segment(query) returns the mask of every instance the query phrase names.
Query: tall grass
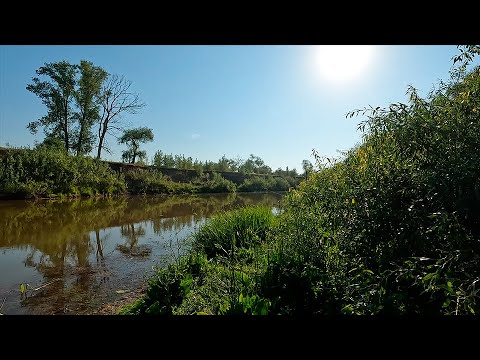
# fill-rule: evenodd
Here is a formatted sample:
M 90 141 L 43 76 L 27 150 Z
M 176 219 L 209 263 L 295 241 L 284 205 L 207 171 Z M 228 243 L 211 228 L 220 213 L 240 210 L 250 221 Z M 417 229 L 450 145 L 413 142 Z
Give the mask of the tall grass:
M 266 241 L 268 231 L 274 223 L 274 217 L 270 208 L 266 207 L 246 207 L 227 212 L 216 216 L 203 226 L 193 236 L 194 249 L 202 252 L 211 258 L 217 255 L 225 256 L 229 256 L 235 247 L 242 248 L 251 248 L 261 243 Z
M 257 247 L 266 245 L 269 229 L 275 224 L 275 217 L 270 208 L 260 207 L 243 208 L 220 214 L 212 218 L 191 237 L 191 251 L 176 262 L 158 270 L 150 280 L 146 296 L 127 308 L 122 312 L 137 314 L 186 314 L 205 313 L 209 314 L 230 313 L 266 313 L 269 305 L 268 301 L 258 296 L 256 286 L 259 282 L 255 280 L 262 266 L 262 254 Z

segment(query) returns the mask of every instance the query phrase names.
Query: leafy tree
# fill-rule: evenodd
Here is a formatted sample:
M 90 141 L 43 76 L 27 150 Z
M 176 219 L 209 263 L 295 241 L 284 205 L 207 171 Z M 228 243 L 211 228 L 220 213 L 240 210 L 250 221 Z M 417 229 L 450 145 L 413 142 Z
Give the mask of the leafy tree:
M 130 91 L 131 82 L 117 75 L 110 75 L 102 87 L 100 98 L 100 102 L 102 110 L 98 122 L 98 142 L 97 158 L 101 158 L 101 153 L 103 149 L 109 152 L 106 141 L 106 134 L 114 135 L 114 132 L 123 130 L 123 126 L 121 122 L 122 116 L 124 113 L 135 114 L 146 105 L 140 100 L 139 95 Z
M 143 127 L 131 129 L 124 130 L 123 134 L 118 141 L 120 145 L 121 144 L 125 144 L 129 147 L 127 150 L 122 152 L 122 158 L 123 160 L 133 164 L 137 158 L 142 159 L 146 158 L 146 151 L 139 150 L 141 143 L 145 143 L 153 140 L 154 136 L 151 128 Z
M 255 154 L 250 154 L 250 157 L 238 167 L 238 171 L 245 174 L 257 173 L 262 174 L 270 174 L 272 171 L 272 169 L 264 163 L 264 162 L 260 157 L 253 155 Z
M 29 123 L 27 127 L 33 134 L 37 133 L 38 127 L 43 126 L 45 135 L 63 139 L 64 149 L 68 152 L 72 148 L 71 133 L 71 125 L 73 121 L 74 115 L 72 104 L 75 95 L 76 75 L 78 71 L 78 66 L 70 64 L 66 61 L 52 63 L 48 63 L 36 70 L 36 74 L 40 76 L 44 76 L 49 79 L 42 82 L 39 77 L 32 78 L 32 83 L 27 85 L 26 89 L 38 96 L 47 107 L 47 114 L 38 120 Z
M 253 160 L 251 159 L 255 156 L 252 154 L 251 154 L 249 159 L 248 159 L 242 163 L 239 167 L 239 172 L 246 174 L 254 173 L 255 171 L 255 164 Z
M 157 150 L 154 155 L 152 162 L 152 165 L 158 167 L 163 167 L 164 165 L 164 156 L 162 151 L 161 150 Z
M 159 167 L 166 167 L 175 168 L 175 159 L 173 155 L 171 154 L 165 154 L 160 150 L 158 150 L 155 154 L 153 160 L 153 165 Z
M 304 171 L 304 176 L 307 177 L 308 177 L 308 174 L 313 170 L 313 166 L 311 162 L 308 160 L 303 160 L 302 163 L 302 167 Z
M 214 170 L 214 163 L 210 161 L 205 161 L 204 169 L 208 171 Z
M 92 132 L 92 127 L 94 123 L 99 117 L 99 106 L 98 102 L 102 84 L 108 75 L 106 71 L 99 67 L 94 66 L 92 62 L 82 60 L 79 67 L 81 75 L 78 85 L 78 90 L 73 94 L 79 111 L 76 115 L 78 122 L 78 126 L 76 140 L 76 155 L 91 152 L 94 139 Z
M 221 171 L 230 171 L 231 169 L 230 162 L 231 161 L 224 156 L 226 155 L 223 155 L 219 160 L 216 167 L 216 170 Z
M 282 176 L 283 177 L 293 177 L 298 176 L 296 169 L 289 170 L 288 166 L 287 165 L 286 170 L 279 168 L 273 172 L 273 174 Z

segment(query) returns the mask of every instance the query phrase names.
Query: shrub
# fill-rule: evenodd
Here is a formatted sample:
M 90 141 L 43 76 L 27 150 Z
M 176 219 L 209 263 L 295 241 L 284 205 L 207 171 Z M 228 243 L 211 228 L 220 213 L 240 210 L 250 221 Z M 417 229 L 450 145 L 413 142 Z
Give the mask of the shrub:
M 219 174 L 214 172 L 211 177 L 207 176 L 202 176 L 204 177 L 197 178 L 197 183 L 199 186 L 199 192 L 206 193 L 228 193 L 236 191 L 236 185 L 231 181 L 224 178 Z

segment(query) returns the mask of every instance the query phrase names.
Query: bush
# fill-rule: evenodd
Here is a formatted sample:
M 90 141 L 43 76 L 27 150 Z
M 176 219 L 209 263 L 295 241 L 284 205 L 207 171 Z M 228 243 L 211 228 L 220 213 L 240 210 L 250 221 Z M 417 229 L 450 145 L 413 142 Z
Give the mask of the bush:
M 245 179 L 243 183 L 238 187 L 238 191 L 243 192 L 254 192 L 267 191 L 271 189 L 273 181 L 272 181 L 271 177 L 266 177 L 252 176 L 252 177 Z
M 228 193 L 236 191 L 236 185 L 231 181 L 224 178 L 219 174 L 214 172 L 211 177 L 206 174 L 197 179 L 197 183 L 199 187 L 199 192 L 204 193 Z
M 372 109 L 371 114 L 361 126 L 366 129 L 363 143 L 347 153 L 344 159 L 325 167 L 317 158 L 319 169 L 287 196 L 283 229 L 277 234 L 277 241 L 283 241 L 282 261 L 272 262 L 272 273 L 277 272 L 277 285 L 304 282 L 299 291 L 303 291 L 309 301 L 282 298 L 284 308 L 308 312 L 325 311 L 363 313 L 476 313 L 480 310 L 474 284 L 480 273 L 477 259 L 479 255 L 480 215 L 480 117 L 478 113 L 480 81 L 479 69 L 475 69 L 458 80 L 432 93 L 427 100 L 420 99 L 414 89 L 410 89 L 410 104 L 393 104 L 388 110 Z M 337 254 L 329 262 L 335 262 L 340 266 L 332 272 L 325 258 L 327 254 Z M 293 281 L 284 278 L 286 274 L 297 274 Z M 361 277 L 362 281 L 352 281 L 351 273 Z M 321 279 L 327 279 L 327 291 L 320 291 L 326 282 Z M 301 277 L 313 269 L 306 279 Z
M 163 175 L 160 171 L 153 169 L 137 169 L 133 170 L 129 170 L 124 173 L 128 191 L 133 194 L 175 194 L 194 193 L 198 191 L 197 187 L 189 183 L 178 183 L 173 181 L 168 177 Z

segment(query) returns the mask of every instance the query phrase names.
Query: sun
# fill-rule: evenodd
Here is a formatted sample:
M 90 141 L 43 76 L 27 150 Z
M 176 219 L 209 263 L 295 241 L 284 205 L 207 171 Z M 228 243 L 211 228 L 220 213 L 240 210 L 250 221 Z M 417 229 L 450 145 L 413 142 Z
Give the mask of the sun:
M 374 46 L 364 45 L 322 45 L 316 46 L 315 53 L 315 65 L 323 79 L 333 83 L 342 84 L 358 79 L 361 75 L 365 73 L 368 67 L 371 62 L 374 51 Z

